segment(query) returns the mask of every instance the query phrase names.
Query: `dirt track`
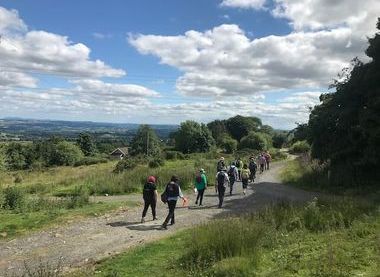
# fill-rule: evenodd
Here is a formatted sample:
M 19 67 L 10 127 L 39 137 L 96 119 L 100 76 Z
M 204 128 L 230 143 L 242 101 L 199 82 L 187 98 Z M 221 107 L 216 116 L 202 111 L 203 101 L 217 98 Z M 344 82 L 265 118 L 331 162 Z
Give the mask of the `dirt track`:
M 298 201 L 308 201 L 318 194 L 300 190 L 280 184 L 279 179 L 279 173 L 286 161 L 274 163 L 271 169 L 259 175 L 254 185 L 249 186 L 247 195 L 243 197 L 241 183 L 235 183 L 235 193 L 231 196 L 226 196 L 225 204 L 223 209 L 217 209 L 217 197 L 212 186 L 205 192 L 204 205 L 201 209 L 194 205 L 194 195 L 186 195 L 189 199 L 189 208 L 181 207 L 176 210 L 176 225 L 168 227 L 168 230 L 161 230 L 160 225 L 167 212 L 166 206 L 161 203 L 158 206 L 158 221 L 147 221 L 144 225 L 140 223 L 142 207 L 140 207 L 95 218 L 91 218 L 59 227 L 49 229 L 7 242 L 0 242 L 0 276 L 13 275 L 20 276 L 25 269 L 24 261 L 32 268 L 38 266 L 41 262 L 53 265 L 61 260 L 66 271 L 73 267 L 78 267 L 124 251 L 128 248 L 167 236 L 181 229 L 187 228 L 206 221 L 233 213 L 238 213 L 254 211 L 274 202 L 283 200 Z M 126 201 L 137 196 L 123 196 Z

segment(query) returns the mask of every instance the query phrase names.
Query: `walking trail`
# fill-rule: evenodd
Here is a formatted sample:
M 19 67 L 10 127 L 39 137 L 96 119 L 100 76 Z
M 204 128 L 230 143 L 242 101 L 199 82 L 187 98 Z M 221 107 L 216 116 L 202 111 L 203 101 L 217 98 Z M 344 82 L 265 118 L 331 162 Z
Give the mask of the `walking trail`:
M 302 202 L 310 200 L 319 194 L 301 190 L 283 185 L 279 182 L 279 174 L 287 161 L 272 163 L 270 170 L 258 175 L 256 181 L 248 187 L 247 196 L 243 196 L 241 182 L 235 182 L 233 196 L 226 195 L 223 209 L 217 209 L 218 198 L 212 185 L 205 192 L 203 207 L 194 206 L 195 195 L 185 195 L 189 200 L 189 207 L 182 207 L 182 201 L 179 201 L 176 211 L 176 225 L 168 226 L 168 230 L 162 230 L 160 226 L 167 213 L 167 206 L 159 202 L 157 209 L 159 220 L 155 221 L 150 220 L 150 210 L 148 211 L 147 222 L 140 224 L 142 207 L 133 208 L 94 218 L 90 218 L 37 232 L 8 242 L 0 242 L 0 276 L 12 275 L 19 276 L 25 271 L 25 263 L 30 268 L 36 268 L 42 264 L 54 265 L 61 262 L 65 271 L 89 264 L 124 251 L 129 248 L 168 236 L 180 230 L 218 218 L 232 214 L 256 211 L 272 203 L 285 200 Z M 210 172 L 208 177 L 211 185 L 214 181 L 214 177 Z M 135 195 L 122 197 L 126 200 L 135 199 Z M 119 201 L 121 196 L 115 196 Z M 106 199 L 113 199 L 111 195 Z

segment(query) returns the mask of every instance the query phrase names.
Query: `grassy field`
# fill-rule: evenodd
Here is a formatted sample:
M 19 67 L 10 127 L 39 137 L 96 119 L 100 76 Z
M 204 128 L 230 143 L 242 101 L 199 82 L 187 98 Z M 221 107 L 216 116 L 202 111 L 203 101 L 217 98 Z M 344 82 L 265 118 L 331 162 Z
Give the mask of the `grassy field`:
M 171 176 L 175 174 L 179 176 L 182 188 L 185 189 L 191 187 L 196 171 L 203 167 L 208 172 L 214 172 L 215 160 L 209 158 L 205 155 L 198 155 L 189 160 L 183 160 L 167 161 L 164 166 L 157 168 L 150 168 L 145 165 L 139 165 L 134 169 L 119 173 L 113 173 L 115 162 L 78 167 L 61 167 L 48 169 L 40 171 L 24 171 L 8 173 L 3 172 L 1 177 L 2 187 L 0 191 L 0 239 L 9 239 L 27 232 L 42 229 L 53 224 L 58 224 L 78 217 L 89 216 L 114 210 L 121 206 L 130 205 L 135 205 L 136 203 L 109 202 L 105 203 L 92 203 L 89 199 L 89 195 L 110 195 L 140 192 L 147 176 L 152 175 L 157 176 L 159 190 L 169 181 Z M 20 178 L 16 183 L 15 178 Z
M 92 276 L 95 272 L 97 276 L 265 276 L 377 276 L 380 253 L 380 220 L 379 207 L 376 203 L 359 202 L 353 198 L 330 202 L 314 201 L 304 206 L 297 206 L 286 203 L 271 207 L 258 214 L 215 221 L 191 230 L 181 232 L 169 238 L 155 242 L 103 261 L 94 268 L 77 272 L 75 276 Z
M 316 199 L 306 204 L 281 203 L 267 208 L 259 213 L 213 221 L 190 230 L 183 231 L 173 236 L 135 249 L 114 257 L 107 259 L 92 267 L 76 272 L 76 276 L 145 276 L 153 275 L 158 276 L 354 276 L 379 276 L 378 266 L 380 262 L 380 201 L 379 193 L 374 193 L 366 198 L 360 197 L 338 197 L 327 200 Z M 324 179 L 318 179 L 319 173 L 312 170 L 312 164 L 306 172 L 298 160 L 289 163 L 282 176 L 287 182 L 310 188 L 324 183 Z M 300 183 L 306 180 L 311 182 L 307 184 Z

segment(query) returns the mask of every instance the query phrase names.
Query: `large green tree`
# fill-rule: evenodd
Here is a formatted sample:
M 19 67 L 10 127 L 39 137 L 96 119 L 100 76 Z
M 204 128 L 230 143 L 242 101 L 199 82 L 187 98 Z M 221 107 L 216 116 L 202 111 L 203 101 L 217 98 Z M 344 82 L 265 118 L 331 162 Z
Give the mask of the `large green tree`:
M 149 126 L 147 125 L 141 125 L 137 131 L 136 135 L 134 137 L 131 142 L 130 149 L 130 154 L 133 155 L 139 155 L 156 156 L 160 155 L 162 146 L 160 141 L 154 130 Z
M 254 131 L 258 131 L 262 125 L 262 123 L 260 119 L 256 117 L 246 117 L 239 115 L 236 116 L 228 119 L 227 118 L 226 125 L 227 129 L 231 136 L 235 139 L 239 141 L 240 141 L 242 137 L 246 136 L 249 132 Z
M 331 174 L 332 181 L 347 185 L 374 183 L 380 179 L 379 167 L 380 163 L 380 50 L 380 33 L 378 32 L 374 37 L 369 39 L 369 46 L 366 53 L 372 60 L 365 64 L 356 59 L 352 63 L 353 69 L 342 78 L 334 83 L 336 92 L 320 95 L 321 104 L 315 107 L 310 114 L 308 126 L 309 138 L 312 144 L 312 156 L 321 160 L 330 162 Z M 376 27 L 380 30 L 380 18 Z
M 92 137 L 89 133 L 80 133 L 77 139 L 77 145 L 78 145 L 85 156 L 90 156 L 94 155 L 96 151 L 96 147 L 94 141 Z
M 228 133 L 225 120 L 215 120 L 207 124 L 207 126 L 211 132 L 214 139 L 217 145 L 220 146 L 224 143 L 225 138 L 229 136 Z
M 205 152 L 209 151 L 212 146 L 215 142 L 210 131 L 205 124 L 200 124 L 194 121 L 187 121 L 182 123 L 181 123 L 180 127 L 175 134 L 175 141 L 176 149 L 184 153 Z
M 262 150 L 266 150 L 271 146 L 270 143 L 270 136 L 264 133 L 254 132 L 250 132 L 248 135 L 243 137 L 240 142 L 238 148 L 241 149 L 247 149 Z

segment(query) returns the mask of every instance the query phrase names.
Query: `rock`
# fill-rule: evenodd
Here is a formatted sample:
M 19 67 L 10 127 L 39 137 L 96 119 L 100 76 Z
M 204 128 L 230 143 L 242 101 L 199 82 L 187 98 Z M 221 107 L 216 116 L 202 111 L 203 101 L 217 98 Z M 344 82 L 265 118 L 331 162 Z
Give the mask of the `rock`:
M 1 234 L 0 232 L 0 236 L 4 238 L 7 237 L 7 232 L 2 232 Z
M 54 236 L 57 238 L 61 238 L 62 236 L 62 234 L 56 233 Z
M 109 196 L 109 194 L 105 194 L 105 196 Z

